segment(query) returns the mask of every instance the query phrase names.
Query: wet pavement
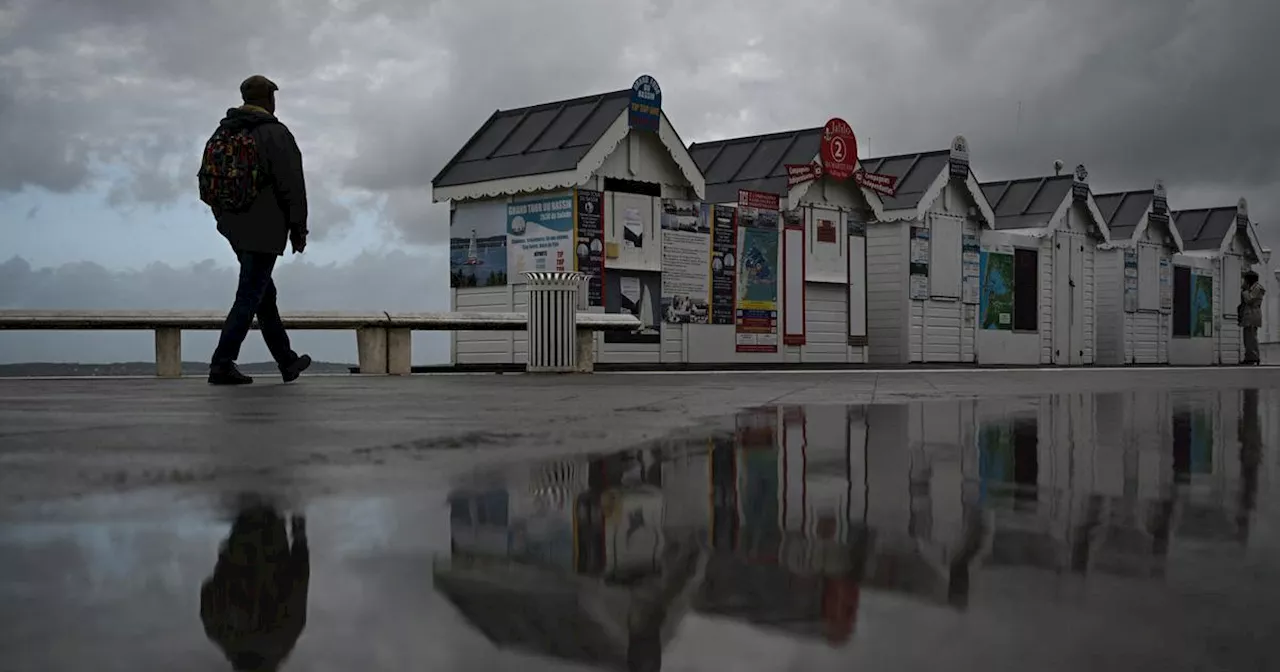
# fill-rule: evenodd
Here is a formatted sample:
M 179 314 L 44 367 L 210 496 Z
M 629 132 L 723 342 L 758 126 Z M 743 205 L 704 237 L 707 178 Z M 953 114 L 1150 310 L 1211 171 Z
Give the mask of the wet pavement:
M 617 433 L 535 451 L 462 451 L 468 421 L 427 450 L 455 454 L 428 470 L 410 470 L 411 459 L 320 465 L 353 474 L 344 486 L 314 487 L 316 464 L 284 461 L 233 476 L 169 480 L 10 502 L 0 515 L 0 670 L 274 669 L 295 670 L 592 670 L 1280 670 L 1280 652 L 1268 637 L 1280 629 L 1280 511 L 1274 486 L 1280 463 L 1280 391 L 1270 381 L 1257 387 L 1146 385 L 1136 373 L 1127 388 L 992 397 L 951 388 L 952 400 L 806 398 L 827 383 L 804 383 L 805 393 L 724 413 L 678 416 L 654 438 L 632 441 L 641 422 L 614 414 Z M 1 455 L 30 455 L 16 432 L 0 435 Z M 631 403 L 644 404 L 653 392 L 636 377 Z M 509 433 L 542 436 L 538 427 Z

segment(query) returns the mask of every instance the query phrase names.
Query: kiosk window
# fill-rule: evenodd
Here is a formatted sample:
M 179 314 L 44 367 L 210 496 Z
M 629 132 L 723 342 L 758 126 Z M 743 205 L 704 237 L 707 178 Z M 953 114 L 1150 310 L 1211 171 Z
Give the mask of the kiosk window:
M 1174 336 L 1189 337 L 1191 333 L 1191 268 L 1175 266 L 1173 270 L 1173 302 L 1172 315 Z
M 1015 331 L 1039 331 L 1038 249 L 1014 249 L 1015 256 L 1014 265 L 1014 304 L 1013 327 Z

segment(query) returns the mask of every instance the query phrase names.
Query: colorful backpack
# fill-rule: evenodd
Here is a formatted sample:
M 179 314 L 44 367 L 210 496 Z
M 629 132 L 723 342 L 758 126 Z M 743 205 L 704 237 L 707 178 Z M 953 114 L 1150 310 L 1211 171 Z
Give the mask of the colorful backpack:
M 201 201 L 214 208 L 232 212 L 247 210 L 258 195 L 262 184 L 263 172 L 260 167 L 257 144 L 249 129 L 231 130 L 220 126 L 205 145 L 201 166 L 197 176 Z

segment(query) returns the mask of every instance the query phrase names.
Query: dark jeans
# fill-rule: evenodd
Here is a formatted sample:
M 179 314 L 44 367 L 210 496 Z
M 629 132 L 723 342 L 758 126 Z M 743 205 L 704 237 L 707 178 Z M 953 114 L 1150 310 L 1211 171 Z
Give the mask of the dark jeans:
M 261 333 L 272 356 L 280 368 L 290 364 L 298 357 L 291 348 L 289 338 L 282 323 L 277 304 L 277 291 L 271 276 L 277 258 L 275 254 L 237 251 L 240 267 L 238 285 L 233 305 L 226 318 L 219 341 L 211 361 L 211 366 L 215 368 L 227 367 L 233 364 L 239 356 L 241 346 L 256 315 Z

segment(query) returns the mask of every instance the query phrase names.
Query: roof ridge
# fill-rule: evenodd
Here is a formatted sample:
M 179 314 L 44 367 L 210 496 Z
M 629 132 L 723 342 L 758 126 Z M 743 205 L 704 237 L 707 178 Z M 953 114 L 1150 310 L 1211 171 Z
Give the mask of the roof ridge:
M 630 89 L 621 89 L 612 91 L 603 92 L 544 102 L 535 104 L 504 109 L 500 108 L 494 112 L 494 116 L 516 112 L 527 111 L 533 111 L 539 108 L 548 108 L 584 102 L 595 99 L 601 99 L 619 95 L 630 95 Z

